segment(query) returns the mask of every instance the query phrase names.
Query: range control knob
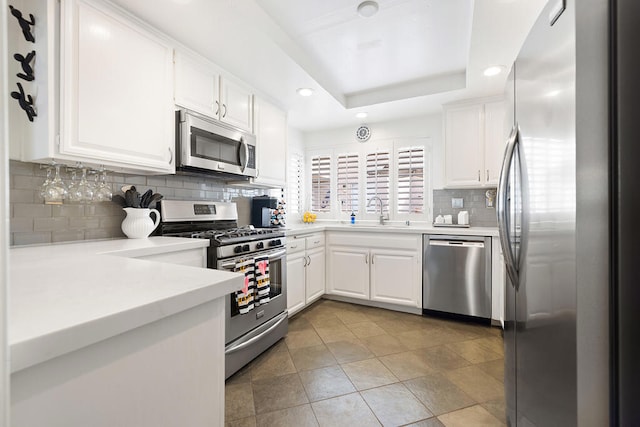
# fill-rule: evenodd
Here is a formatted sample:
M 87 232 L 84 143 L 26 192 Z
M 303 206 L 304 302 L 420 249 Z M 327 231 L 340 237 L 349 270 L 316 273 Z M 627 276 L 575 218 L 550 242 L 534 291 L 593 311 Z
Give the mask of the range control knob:
M 242 246 L 242 250 L 245 252 L 247 252 L 251 249 L 250 248 L 249 244 L 246 244 Z
M 277 246 L 281 245 L 281 243 L 280 239 L 275 239 L 277 240 L 272 240 L 269 242 L 269 246 Z
M 258 242 L 256 245 L 256 249 L 263 249 L 264 247 L 264 242 Z
M 235 246 L 233 250 L 235 254 L 236 253 L 241 253 L 243 249 L 242 246 Z

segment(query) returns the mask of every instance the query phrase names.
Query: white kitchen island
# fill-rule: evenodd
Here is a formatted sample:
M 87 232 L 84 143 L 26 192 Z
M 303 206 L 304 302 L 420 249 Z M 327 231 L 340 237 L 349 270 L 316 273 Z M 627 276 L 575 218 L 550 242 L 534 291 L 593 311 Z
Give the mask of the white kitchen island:
M 192 266 L 205 260 L 206 240 L 155 237 L 147 239 L 127 239 L 15 248 L 10 251 L 9 339 L 11 363 L 11 425 L 15 427 L 28 426 L 214 426 L 224 424 L 224 296 L 242 287 L 242 275 Z

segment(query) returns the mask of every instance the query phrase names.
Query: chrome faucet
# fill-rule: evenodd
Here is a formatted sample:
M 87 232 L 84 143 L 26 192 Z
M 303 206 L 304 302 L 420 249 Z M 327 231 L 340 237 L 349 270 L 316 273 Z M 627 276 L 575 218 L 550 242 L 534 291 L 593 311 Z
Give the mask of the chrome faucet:
M 367 204 L 367 207 L 371 207 L 370 206 L 376 199 L 379 203 L 380 211 L 379 221 L 380 225 L 384 225 L 384 220 L 386 219 L 383 213 L 383 203 L 379 196 L 373 196 L 369 201 Z

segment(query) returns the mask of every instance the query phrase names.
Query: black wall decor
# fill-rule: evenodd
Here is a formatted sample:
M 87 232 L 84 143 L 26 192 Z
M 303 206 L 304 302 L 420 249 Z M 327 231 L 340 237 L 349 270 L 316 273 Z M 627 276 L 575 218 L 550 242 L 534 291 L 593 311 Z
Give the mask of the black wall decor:
M 21 109 L 25 112 L 29 121 L 32 123 L 37 115 L 34 105 L 34 101 L 31 95 L 26 93 L 21 83 L 16 82 L 19 91 L 14 91 L 10 94 L 12 98 L 17 100 Z M 17 73 L 16 76 L 20 79 L 30 82 L 35 80 L 34 68 L 31 64 L 34 60 L 36 56 L 36 51 L 32 49 L 26 56 L 19 53 L 14 53 L 13 58 L 20 63 L 23 72 Z M 33 14 L 29 14 L 29 20 L 25 19 L 21 11 L 9 5 L 12 14 L 17 20 L 25 40 L 35 44 L 35 38 L 32 30 L 35 25 L 35 18 Z
M 20 82 L 17 82 L 19 92 L 11 91 L 11 97 L 18 100 L 20 107 L 24 110 L 28 117 L 29 121 L 33 122 L 37 114 L 33 106 L 33 97 L 29 94 L 25 94 L 24 90 Z
M 35 26 L 35 19 L 33 15 L 29 13 L 29 20 L 24 19 L 21 11 L 15 8 L 11 5 L 9 5 L 10 10 L 12 15 L 17 19 L 19 24 L 21 28 L 25 39 L 30 42 L 35 43 L 35 38 L 32 32 L 31 27 Z
M 31 51 L 26 57 L 18 53 L 14 54 L 14 59 L 21 63 L 21 66 L 24 72 L 25 73 L 18 73 L 17 77 L 27 81 L 33 81 L 35 78 L 33 68 L 30 64 L 35 57 L 36 53 L 35 51 Z

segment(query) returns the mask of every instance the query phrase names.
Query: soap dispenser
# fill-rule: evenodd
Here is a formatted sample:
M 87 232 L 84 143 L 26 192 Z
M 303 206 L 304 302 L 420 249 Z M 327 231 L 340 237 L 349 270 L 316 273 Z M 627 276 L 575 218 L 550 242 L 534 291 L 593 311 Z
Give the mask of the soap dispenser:
M 352 212 L 350 216 L 350 222 L 351 224 L 355 224 L 355 217 L 356 217 L 354 212 Z

